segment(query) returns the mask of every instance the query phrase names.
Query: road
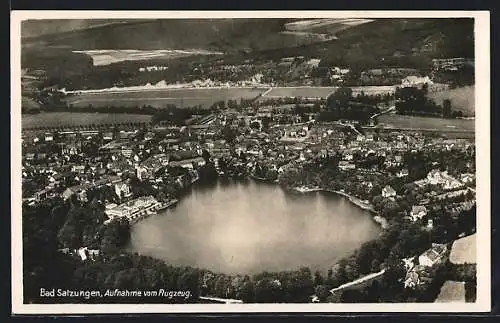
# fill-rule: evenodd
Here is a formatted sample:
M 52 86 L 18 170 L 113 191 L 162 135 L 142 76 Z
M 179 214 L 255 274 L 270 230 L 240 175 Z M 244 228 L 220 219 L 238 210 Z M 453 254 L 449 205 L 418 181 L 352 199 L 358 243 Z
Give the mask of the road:
M 396 107 L 394 106 L 392 106 L 387 109 L 371 116 L 370 119 L 373 119 L 381 115 L 389 113 L 393 111 L 396 111 Z

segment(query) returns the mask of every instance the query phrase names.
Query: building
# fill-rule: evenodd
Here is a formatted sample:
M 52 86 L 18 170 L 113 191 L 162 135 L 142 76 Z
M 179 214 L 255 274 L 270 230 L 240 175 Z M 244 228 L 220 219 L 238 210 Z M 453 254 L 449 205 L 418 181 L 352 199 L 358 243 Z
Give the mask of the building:
M 433 243 L 431 248 L 429 249 L 419 256 L 418 260 L 420 265 L 428 267 L 431 267 L 441 262 L 445 255 L 447 250 L 447 246 L 444 244 L 437 244 Z
M 115 184 L 115 191 L 116 195 L 123 198 L 130 197 L 132 194 L 130 187 L 127 183 L 123 182 L 121 183 L 119 183 Z
M 460 175 L 460 181 L 465 184 L 473 183 L 475 180 L 475 175 L 473 174 L 465 173 Z
M 417 205 L 419 206 L 413 206 L 411 211 L 410 214 L 410 219 L 414 222 L 415 222 L 421 219 L 426 215 L 427 215 L 427 210 L 425 206 Z
M 382 190 L 382 196 L 385 198 L 395 197 L 396 196 L 396 192 L 391 186 L 387 185 Z
M 81 174 L 85 173 L 85 165 L 73 165 L 71 169 L 71 172 L 75 173 L 79 173 Z
M 406 258 L 402 259 L 402 261 L 406 270 L 408 271 L 412 269 L 415 265 L 414 261 L 414 257 L 408 257 L 410 258 Z
M 428 85 L 432 85 L 433 83 L 431 79 L 427 76 L 423 77 L 413 76 L 407 76 L 406 78 L 402 79 L 401 84 L 402 87 L 416 87 L 420 88 L 427 84 Z
M 62 194 L 63 199 L 66 200 L 70 198 L 75 194 L 78 200 L 83 202 L 87 201 L 87 190 L 89 189 L 89 185 L 78 185 L 67 188 Z
M 356 167 L 356 165 L 347 161 L 339 161 L 338 167 L 340 168 L 338 169 L 344 170 L 355 169 Z
M 409 175 L 409 173 L 407 169 L 403 169 L 401 170 L 395 175 L 399 178 L 405 177 Z
M 420 279 L 418 273 L 415 271 L 410 270 L 405 276 L 404 285 L 405 288 L 411 288 L 413 289 L 420 285 Z
M 129 158 L 132 156 L 133 150 L 127 147 L 122 147 L 121 152 L 124 157 Z
M 173 167 L 181 167 L 189 169 L 195 169 L 193 168 L 204 166 L 206 163 L 204 158 L 200 157 L 194 157 L 196 158 L 191 158 L 178 161 L 170 161 L 168 165 L 168 166 Z
M 130 221 L 134 220 L 142 216 L 147 214 L 149 212 L 158 210 L 162 204 L 153 197 L 149 196 L 145 196 L 127 202 L 119 205 L 110 205 L 106 206 L 105 214 L 112 220 L 115 219 L 125 218 Z
M 461 57 L 457 58 L 435 59 L 432 60 L 433 68 L 436 70 L 448 70 L 450 71 L 457 70 L 463 67 L 466 63 L 466 59 Z
M 429 272 L 429 268 L 421 265 L 414 265 L 411 269 L 407 271 L 404 281 L 404 287 L 407 288 L 414 289 L 421 286 L 425 285 L 431 282 L 434 276 Z

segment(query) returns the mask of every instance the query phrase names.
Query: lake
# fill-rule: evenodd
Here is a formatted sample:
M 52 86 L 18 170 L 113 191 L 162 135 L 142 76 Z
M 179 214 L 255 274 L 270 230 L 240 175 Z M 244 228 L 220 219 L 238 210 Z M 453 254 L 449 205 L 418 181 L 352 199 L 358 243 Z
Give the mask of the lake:
M 254 274 L 264 271 L 276 271 L 297 269 L 302 266 L 308 266 L 313 270 L 325 271 L 339 259 L 349 255 L 363 243 L 376 237 L 381 229 L 373 220 L 369 213 L 353 205 L 343 197 L 328 192 L 294 193 L 286 192 L 279 185 L 256 182 L 251 180 L 243 181 L 220 181 L 209 187 L 195 187 L 174 207 L 147 218 L 133 225 L 129 250 L 164 260 L 167 264 L 178 265 L 187 265 L 229 274 L 240 273 Z

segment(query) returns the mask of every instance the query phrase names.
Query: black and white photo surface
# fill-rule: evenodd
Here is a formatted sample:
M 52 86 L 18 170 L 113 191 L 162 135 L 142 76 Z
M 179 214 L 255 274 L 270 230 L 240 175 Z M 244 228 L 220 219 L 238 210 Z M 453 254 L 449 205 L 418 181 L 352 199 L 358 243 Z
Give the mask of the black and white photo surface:
M 310 12 L 50 12 L 12 12 L 12 135 L 12 312 L 38 314 L 76 313 L 329 312 L 477 312 L 490 310 L 490 139 L 489 12 L 338 11 Z

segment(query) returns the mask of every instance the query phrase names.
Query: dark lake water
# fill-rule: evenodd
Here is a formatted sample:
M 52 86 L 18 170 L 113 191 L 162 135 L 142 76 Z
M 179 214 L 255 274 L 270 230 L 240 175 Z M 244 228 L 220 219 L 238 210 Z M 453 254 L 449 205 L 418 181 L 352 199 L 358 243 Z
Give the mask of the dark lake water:
M 363 243 L 376 237 L 380 231 L 379 225 L 375 223 L 369 213 L 351 204 L 348 200 L 332 193 L 316 192 L 303 194 L 286 192 L 276 184 L 260 183 L 249 180 L 241 182 L 231 181 L 217 183 L 210 187 L 194 187 L 192 191 L 181 199 L 176 206 L 157 215 L 151 216 L 133 225 L 129 250 L 161 259 L 172 265 L 187 265 L 227 273 L 257 273 L 265 270 L 276 271 L 296 269 L 302 266 L 308 266 L 313 270 L 325 271 L 339 259 L 350 254 Z

